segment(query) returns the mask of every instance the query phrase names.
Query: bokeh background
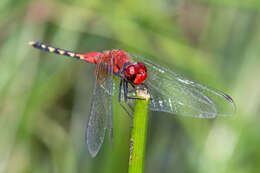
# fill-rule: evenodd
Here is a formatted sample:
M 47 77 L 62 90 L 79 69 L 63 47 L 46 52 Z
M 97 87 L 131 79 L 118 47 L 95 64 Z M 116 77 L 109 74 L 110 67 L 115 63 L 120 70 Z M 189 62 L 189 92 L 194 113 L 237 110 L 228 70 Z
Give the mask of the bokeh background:
M 81 0 L 36 0 L 32 1 L 0 0 L 0 173 L 86 173 L 127 172 L 129 152 L 130 120 L 126 114 L 115 101 L 115 126 L 114 147 L 111 151 L 107 136 L 103 147 L 95 159 L 91 158 L 85 145 L 84 138 L 86 124 L 94 82 L 94 66 L 71 59 L 39 51 L 28 46 L 27 42 L 32 40 L 45 42 L 62 48 L 82 52 L 109 50 L 113 48 L 120 49 L 149 58 L 166 66 L 175 71 L 195 80 L 230 94 L 236 102 L 237 108 L 236 114 L 231 117 L 221 117 L 211 120 L 182 117 L 164 113 L 150 112 L 147 147 L 145 163 L 145 172 L 154 173 L 161 172 L 196 173 L 255 173 L 260 171 L 260 66 L 260 0 L 239 1 L 235 0 L 149 0 L 125 0 L 121 1 Z

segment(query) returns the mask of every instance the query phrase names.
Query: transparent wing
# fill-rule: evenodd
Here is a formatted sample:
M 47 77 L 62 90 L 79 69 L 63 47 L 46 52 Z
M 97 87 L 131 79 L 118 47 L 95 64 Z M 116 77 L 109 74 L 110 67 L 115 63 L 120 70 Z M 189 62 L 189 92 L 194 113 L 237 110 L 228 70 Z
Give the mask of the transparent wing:
M 96 72 L 97 76 L 97 78 L 96 78 L 100 86 L 105 90 L 106 94 L 104 98 L 104 106 L 109 119 L 108 123 L 109 133 L 111 148 L 113 147 L 113 118 L 112 99 L 114 94 L 113 89 L 114 89 L 113 76 L 113 62 L 114 57 L 111 57 L 107 58 L 100 58 L 99 61 L 100 61 L 97 65 L 96 69 L 98 69 L 98 72 Z
M 177 115 L 188 116 L 203 118 L 213 118 L 218 115 L 219 116 L 229 116 L 233 114 L 235 110 L 235 105 L 232 99 L 227 95 L 221 92 L 214 89 L 195 82 L 175 73 L 168 69 L 162 67 L 144 58 L 137 56 L 133 55 L 129 55 L 133 61 L 137 61 L 142 62 L 146 65 L 147 69 L 148 76 L 145 83 L 150 91 L 152 98 L 150 101 L 150 109 L 154 111 L 160 111 L 172 113 Z
M 113 139 L 113 123 L 112 100 L 112 95 L 108 93 L 112 93 L 113 87 L 112 77 L 113 73 L 110 62 L 105 62 L 102 60 L 96 67 L 96 80 L 90 109 L 89 118 L 87 125 L 86 134 L 86 142 L 90 153 L 94 158 L 102 146 L 104 140 L 105 134 L 107 127 L 109 127 L 109 132 L 111 144 Z M 105 87 L 107 89 L 104 89 L 104 85 Z

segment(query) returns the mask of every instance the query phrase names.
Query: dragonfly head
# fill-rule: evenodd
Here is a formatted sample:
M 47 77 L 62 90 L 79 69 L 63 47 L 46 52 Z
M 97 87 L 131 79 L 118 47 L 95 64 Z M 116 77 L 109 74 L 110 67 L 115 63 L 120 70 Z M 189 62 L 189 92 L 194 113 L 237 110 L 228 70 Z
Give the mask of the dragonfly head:
M 125 76 L 127 79 L 129 81 L 136 85 L 138 85 L 142 84 L 147 77 L 147 71 L 146 67 L 143 63 L 139 62 L 135 63 L 137 64 L 131 64 L 127 66 L 125 72 Z

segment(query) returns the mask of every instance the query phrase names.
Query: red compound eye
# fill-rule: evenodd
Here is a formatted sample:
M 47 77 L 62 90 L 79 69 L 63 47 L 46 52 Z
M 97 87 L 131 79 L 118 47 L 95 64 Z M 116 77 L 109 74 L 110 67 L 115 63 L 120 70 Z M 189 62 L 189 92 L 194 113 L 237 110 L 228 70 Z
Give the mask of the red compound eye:
M 146 66 L 144 64 L 140 62 L 139 62 L 135 65 L 139 70 L 143 70 L 143 71 L 147 72 Z
M 135 75 L 136 74 L 138 70 L 135 66 L 136 65 L 129 65 L 127 69 L 127 73 L 130 75 Z
M 125 76 L 127 79 L 128 80 L 134 84 L 137 85 L 141 84 L 147 77 L 147 72 L 146 68 L 144 64 L 140 62 L 137 62 L 139 63 L 129 65 L 126 69 Z
M 133 81 L 135 78 L 138 71 L 138 70 L 135 65 L 131 64 L 132 65 L 127 66 L 125 73 L 125 76 L 127 79 L 128 80 L 132 82 L 133 82 Z

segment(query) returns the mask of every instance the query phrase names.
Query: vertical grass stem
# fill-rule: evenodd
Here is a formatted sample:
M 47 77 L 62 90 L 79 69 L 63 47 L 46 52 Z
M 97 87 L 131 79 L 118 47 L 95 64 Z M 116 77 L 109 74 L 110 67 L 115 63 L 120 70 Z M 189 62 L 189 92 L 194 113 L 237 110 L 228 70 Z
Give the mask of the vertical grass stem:
M 148 116 L 148 111 L 149 101 L 150 97 L 146 90 L 138 90 L 137 92 L 137 96 L 142 99 L 140 99 L 136 100 L 134 111 L 134 115 L 133 126 L 131 134 L 130 143 L 130 148 L 129 167 L 129 173 L 142 173 L 144 169 L 144 163 L 146 144 L 146 140 Z

